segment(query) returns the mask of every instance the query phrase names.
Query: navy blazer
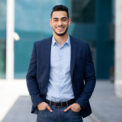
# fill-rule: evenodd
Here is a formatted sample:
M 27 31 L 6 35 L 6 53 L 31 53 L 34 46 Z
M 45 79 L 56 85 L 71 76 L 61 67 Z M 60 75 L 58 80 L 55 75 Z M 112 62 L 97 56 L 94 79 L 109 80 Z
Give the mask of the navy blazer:
M 89 103 L 89 99 L 91 96 L 95 86 L 96 80 L 94 66 L 92 60 L 91 52 L 89 46 L 85 41 L 79 40 L 71 36 L 70 35 L 71 47 L 71 63 L 70 68 L 72 84 L 74 94 L 76 102 L 83 108 L 81 111 L 81 116 L 84 117 L 85 117 L 91 114 L 91 108 Z M 39 103 L 44 101 L 46 97 L 49 80 L 50 68 L 50 59 L 51 47 L 52 37 L 50 37 L 50 38 L 35 42 L 34 45 L 30 62 L 27 75 L 26 77 L 27 85 L 32 102 L 32 113 L 35 113 L 37 109 L 37 106 Z

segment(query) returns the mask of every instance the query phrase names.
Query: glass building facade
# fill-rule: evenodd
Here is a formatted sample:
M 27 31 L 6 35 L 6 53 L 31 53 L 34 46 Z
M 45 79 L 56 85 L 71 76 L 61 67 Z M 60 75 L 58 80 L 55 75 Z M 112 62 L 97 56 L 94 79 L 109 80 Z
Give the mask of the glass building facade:
M 38 40 L 40 40 L 44 38 L 46 38 L 52 35 L 52 30 L 49 24 L 49 22 L 51 10 L 54 5 L 61 4 L 65 5 L 69 8 L 70 18 L 72 19 L 72 23 L 69 29 L 69 33 L 75 37 L 87 40 L 93 48 L 94 56 L 94 60 L 95 58 L 95 47 L 94 49 L 95 43 L 95 14 L 95 0 L 92 0 L 88 2 L 84 2 L 83 0 L 76 0 L 78 1 L 72 0 L 57 0 L 59 1 L 51 0 L 37 0 L 33 2 L 33 0 L 22 0 L 20 1 L 16 1 L 15 4 L 15 30 L 18 34 L 20 36 L 20 40 L 19 41 L 15 41 L 15 78 L 25 78 L 32 50 L 33 43 Z
M 6 62 L 5 64 L 6 60 L 6 0 L 0 0 L 0 79 L 4 79 L 5 77 L 5 68 Z
M 52 35 L 52 30 L 49 24 L 50 14 L 53 6 L 56 5 L 61 4 L 66 5 L 69 9 L 70 17 L 72 21 L 72 22 L 68 30 L 71 35 L 82 40 L 84 40 L 88 42 L 90 46 L 92 51 L 93 59 L 95 65 L 97 77 L 97 79 L 109 79 L 111 66 L 112 67 L 114 64 L 114 37 L 112 37 L 110 33 L 113 24 L 112 23 L 112 9 L 113 11 L 112 4 L 112 0 L 101 0 L 103 1 L 95 0 L 35 0 L 37 1 L 29 0 L 15 0 L 15 32 L 19 35 L 20 39 L 19 41 L 14 41 L 14 78 L 17 79 L 21 79 L 25 78 L 27 71 L 32 51 L 33 44 L 34 42 L 48 37 Z M 5 54 L 6 50 L 5 49 L 6 35 L 5 31 L 6 21 L 6 2 L 2 0 L 0 0 L 0 78 L 4 78 L 5 76 Z M 3 3 L 4 7 L 2 8 L 1 6 Z

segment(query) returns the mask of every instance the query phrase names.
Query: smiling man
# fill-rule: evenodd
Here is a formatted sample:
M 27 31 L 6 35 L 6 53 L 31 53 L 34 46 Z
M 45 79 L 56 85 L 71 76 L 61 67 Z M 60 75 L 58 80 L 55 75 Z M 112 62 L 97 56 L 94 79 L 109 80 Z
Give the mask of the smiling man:
M 27 82 L 27 86 L 31 97 L 32 103 L 32 113 L 37 113 L 37 122 L 83 122 L 82 118 L 87 116 L 91 114 L 91 108 L 89 102 L 91 96 L 95 86 L 96 81 L 95 72 L 90 49 L 87 43 L 81 40 L 75 38 L 69 35 L 67 31 L 71 21 L 69 17 L 68 8 L 62 5 L 57 5 L 53 7 L 51 14 L 50 24 L 53 30 L 53 35 L 49 38 L 36 42 L 35 42 L 29 67 L 28 72 L 26 78 Z

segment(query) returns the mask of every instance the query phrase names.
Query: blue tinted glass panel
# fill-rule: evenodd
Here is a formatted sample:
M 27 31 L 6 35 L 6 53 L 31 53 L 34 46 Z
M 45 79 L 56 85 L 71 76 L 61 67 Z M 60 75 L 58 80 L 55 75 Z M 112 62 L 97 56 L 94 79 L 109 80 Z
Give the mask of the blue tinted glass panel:
M 5 50 L 6 45 L 5 47 L 6 41 L 6 0 L 0 0 L 0 79 L 4 79 L 5 77 L 5 62 L 6 58 L 5 60 L 6 56 L 6 48 Z
M 61 4 L 65 5 L 69 8 L 70 18 L 72 19 L 72 23 L 70 27 L 69 28 L 69 34 L 71 34 L 71 35 L 86 41 L 90 42 L 90 44 L 95 46 L 96 34 L 96 28 L 95 24 L 93 24 L 95 20 L 95 10 L 91 12 L 90 10 L 95 7 L 95 0 L 91 3 L 92 2 L 88 2 L 85 9 L 82 13 L 82 17 L 81 15 L 80 6 L 76 7 L 73 5 L 78 4 L 76 5 L 83 4 L 79 1 L 81 0 L 36 0 L 37 1 L 29 0 L 16 0 L 15 3 L 15 29 L 19 36 L 20 36 L 20 40 L 19 41 L 15 41 L 15 78 L 25 78 L 27 71 L 31 55 L 32 51 L 33 43 L 44 38 L 47 38 L 52 35 L 52 30 L 49 24 L 50 16 L 51 11 L 53 6 L 56 5 Z M 92 16 L 93 14 L 93 18 L 85 17 L 88 16 L 88 15 Z M 91 0 L 87 0 L 85 1 L 89 1 Z M 84 2 L 83 1 L 83 0 L 80 1 Z

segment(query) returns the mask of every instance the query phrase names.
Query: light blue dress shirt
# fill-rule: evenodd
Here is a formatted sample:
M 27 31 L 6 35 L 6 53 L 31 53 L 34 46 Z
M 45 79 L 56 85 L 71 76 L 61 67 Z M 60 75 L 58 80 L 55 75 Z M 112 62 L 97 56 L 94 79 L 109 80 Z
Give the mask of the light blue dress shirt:
M 70 71 L 71 52 L 71 49 L 70 38 L 68 35 L 68 38 L 66 42 L 65 42 L 63 46 L 60 46 L 56 41 L 54 37 L 52 37 L 51 52 L 50 70 L 50 73 L 48 89 L 46 99 L 50 100 L 51 101 L 58 102 L 67 101 L 74 98 L 74 95 L 72 87 Z

